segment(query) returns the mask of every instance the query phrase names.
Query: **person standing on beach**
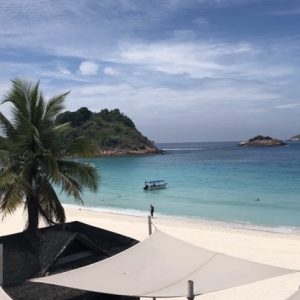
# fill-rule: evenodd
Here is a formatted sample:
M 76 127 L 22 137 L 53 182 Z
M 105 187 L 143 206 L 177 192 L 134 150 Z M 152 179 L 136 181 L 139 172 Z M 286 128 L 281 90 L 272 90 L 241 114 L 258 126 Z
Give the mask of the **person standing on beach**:
M 154 206 L 152 205 L 150 205 L 150 212 L 152 219 L 154 216 Z

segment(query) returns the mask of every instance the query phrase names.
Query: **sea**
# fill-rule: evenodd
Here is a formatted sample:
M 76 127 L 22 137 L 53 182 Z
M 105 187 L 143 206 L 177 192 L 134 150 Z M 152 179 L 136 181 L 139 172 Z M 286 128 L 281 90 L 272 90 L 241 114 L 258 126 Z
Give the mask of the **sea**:
M 235 224 L 249 228 L 267 228 L 285 232 L 295 229 L 300 230 L 300 142 L 288 142 L 288 146 L 264 148 L 239 147 L 237 142 L 201 142 L 197 143 L 174 143 L 156 144 L 159 148 L 164 150 L 164 155 L 92 158 L 80 160 L 92 164 L 98 169 L 100 174 L 99 189 L 96 194 L 85 190 L 83 197 L 84 205 L 92 209 L 139 216 L 147 216 L 150 204 L 154 206 L 156 216 L 167 216 L 173 218 L 185 218 Z M 168 184 L 166 189 L 147 191 L 143 190 L 144 180 L 165 180 Z M 62 200 L 65 204 L 74 204 L 73 200 L 61 194 Z

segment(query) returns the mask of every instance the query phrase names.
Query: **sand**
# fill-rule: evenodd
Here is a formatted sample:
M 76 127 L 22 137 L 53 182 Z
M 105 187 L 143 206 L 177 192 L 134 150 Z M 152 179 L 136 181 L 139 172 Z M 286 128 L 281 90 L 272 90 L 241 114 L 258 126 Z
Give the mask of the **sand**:
M 198 246 L 206 248 L 210 250 L 261 263 L 282 267 L 300 270 L 300 236 L 299 232 L 281 233 L 245 229 L 236 227 L 231 224 L 195 220 L 156 216 L 153 223 L 161 230 L 169 234 Z M 266 280 L 205 295 L 196 297 L 196 299 L 211 300 L 280 300 L 287 299 L 291 294 L 297 290 L 300 284 L 300 272 L 288 275 Z M 76 220 L 129 236 L 139 240 L 142 240 L 148 236 L 147 216 L 142 217 L 122 215 L 113 213 L 94 211 L 84 208 L 66 206 L 67 221 L 72 221 Z M 3 235 L 21 231 L 24 226 L 24 220 L 21 208 L 14 215 L 8 216 L 2 221 L 0 228 L 0 234 Z

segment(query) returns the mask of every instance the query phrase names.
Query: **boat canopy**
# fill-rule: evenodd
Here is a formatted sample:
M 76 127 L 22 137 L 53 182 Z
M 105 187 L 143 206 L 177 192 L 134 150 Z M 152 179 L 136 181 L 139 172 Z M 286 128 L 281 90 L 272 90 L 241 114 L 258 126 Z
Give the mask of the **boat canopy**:
M 153 180 L 149 181 L 145 181 L 145 184 L 150 184 L 159 183 L 163 183 L 166 181 L 164 180 Z

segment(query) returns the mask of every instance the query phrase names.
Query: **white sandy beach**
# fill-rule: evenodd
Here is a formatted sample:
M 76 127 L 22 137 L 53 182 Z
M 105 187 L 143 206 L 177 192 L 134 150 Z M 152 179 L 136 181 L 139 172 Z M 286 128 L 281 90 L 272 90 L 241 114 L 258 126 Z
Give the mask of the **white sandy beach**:
M 211 250 L 261 263 L 282 267 L 300 270 L 300 234 L 296 232 L 286 233 L 278 233 L 255 230 L 241 229 L 225 224 L 186 219 L 180 219 L 159 216 L 154 219 L 154 224 L 161 230 L 176 237 L 201 247 Z M 289 275 L 262 281 L 218 292 L 196 297 L 197 299 L 210 300 L 218 300 L 222 299 L 231 300 L 280 300 L 287 299 L 292 293 L 296 291 L 300 284 L 300 273 L 294 273 Z M 93 211 L 86 208 L 78 208 L 66 206 L 67 221 L 80 221 L 109 230 L 113 231 L 141 240 L 147 237 L 148 233 L 147 220 L 147 216 L 141 217 L 122 215 L 104 212 Z M 24 230 L 24 219 L 22 215 L 22 211 L 20 208 L 14 215 L 8 216 L 2 221 L 0 228 L 0 234 L 4 235 Z

